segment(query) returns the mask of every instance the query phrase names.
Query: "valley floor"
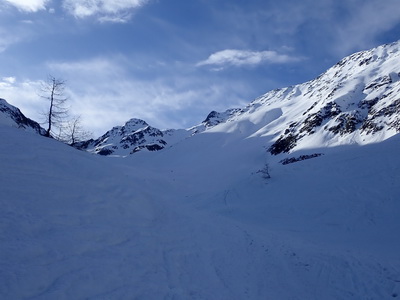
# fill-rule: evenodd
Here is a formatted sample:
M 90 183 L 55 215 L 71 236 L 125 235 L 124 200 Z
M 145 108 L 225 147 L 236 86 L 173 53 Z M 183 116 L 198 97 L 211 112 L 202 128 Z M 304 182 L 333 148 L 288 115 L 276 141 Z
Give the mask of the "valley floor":
M 264 180 L 256 170 L 263 167 L 265 151 L 259 141 L 246 141 L 229 155 L 223 147 L 211 148 L 203 153 L 189 154 L 183 145 L 174 150 L 157 153 L 143 153 L 125 158 L 105 158 L 78 151 L 57 142 L 12 128 L 0 127 L 0 205 L 0 299 L 394 299 L 400 297 L 400 159 L 398 155 L 400 140 L 397 136 L 383 143 L 361 147 L 353 146 L 325 150 L 321 157 L 283 166 L 277 162 L 278 158 L 268 157 L 272 178 Z M 215 144 L 221 138 L 213 137 Z

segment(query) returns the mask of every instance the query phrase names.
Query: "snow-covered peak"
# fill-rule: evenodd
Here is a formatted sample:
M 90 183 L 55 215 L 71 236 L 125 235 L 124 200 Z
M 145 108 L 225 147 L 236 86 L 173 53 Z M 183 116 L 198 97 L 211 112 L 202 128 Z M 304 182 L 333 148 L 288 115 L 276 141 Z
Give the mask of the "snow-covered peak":
M 188 129 L 189 130 L 194 134 L 200 133 L 217 125 L 225 122 L 232 117 L 240 113 L 241 109 L 237 108 L 232 108 L 234 109 L 229 109 L 224 112 L 211 111 L 207 116 L 205 120 L 201 123 L 200 124 Z
M 322 147 L 356 143 L 365 144 L 381 141 L 400 132 L 400 41 L 365 51 L 356 53 L 345 58 L 315 79 L 305 83 L 271 91 L 254 100 L 238 113 L 232 116 L 223 124 L 219 124 L 210 130 L 222 132 L 238 132 L 242 135 L 272 137 L 267 146 L 273 155 L 298 149 Z
M 174 143 L 189 136 L 189 132 L 185 130 L 167 130 L 163 131 L 151 126 L 146 122 L 140 119 L 133 118 L 126 122 L 124 126 L 118 126 L 113 128 L 102 136 L 95 140 L 91 140 L 77 144 L 76 147 L 83 150 L 102 155 L 124 156 L 135 153 L 142 150 L 151 151 L 157 151 L 163 149 L 170 143 Z
M 149 126 L 149 124 L 143 120 L 135 118 L 133 118 L 128 121 L 127 121 L 123 127 L 126 132 L 131 132 L 139 130 Z
M 18 108 L 11 105 L 4 99 L 0 98 L 0 124 L 3 125 L 20 128 L 29 131 L 43 135 L 45 134 L 45 130 L 36 122 L 26 117 Z

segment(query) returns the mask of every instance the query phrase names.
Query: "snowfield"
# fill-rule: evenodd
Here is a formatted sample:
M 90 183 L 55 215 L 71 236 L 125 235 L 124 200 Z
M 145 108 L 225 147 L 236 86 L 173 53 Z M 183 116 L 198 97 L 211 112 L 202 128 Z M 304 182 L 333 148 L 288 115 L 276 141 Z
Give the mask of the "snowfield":
M 76 150 L 59 142 L 0 124 L 0 240 L 0 299 L 394 299 L 400 297 L 400 135 L 379 143 L 361 146 L 354 145 L 296 151 L 286 155 L 271 156 L 266 150 L 264 137 L 253 138 L 226 132 L 206 131 L 156 153 L 143 152 L 124 158 L 99 156 Z M 285 165 L 279 163 L 280 159 L 321 152 L 321 156 Z M 272 177 L 265 180 L 259 172 L 267 163 Z M 279 116 L 279 111 L 274 111 L 269 117 L 271 121 Z

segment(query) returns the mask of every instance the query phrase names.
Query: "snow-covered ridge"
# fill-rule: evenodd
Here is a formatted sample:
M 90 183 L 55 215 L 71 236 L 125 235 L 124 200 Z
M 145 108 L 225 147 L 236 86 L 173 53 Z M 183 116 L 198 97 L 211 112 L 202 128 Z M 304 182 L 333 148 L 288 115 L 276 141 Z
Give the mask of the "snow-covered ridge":
M 116 126 L 97 139 L 79 143 L 74 147 L 93 153 L 104 155 L 124 156 L 135 153 L 142 150 L 149 151 L 158 151 L 163 149 L 192 136 L 203 132 L 219 124 L 224 122 L 242 110 L 240 109 L 230 109 L 222 113 L 212 111 L 201 124 L 188 129 L 175 129 L 161 130 L 153 127 L 144 121 L 136 118 L 131 119 L 122 126 Z
M 23 129 L 27 131 L 31 131 L 43 135 L 45 134 L 45 130 L 36 122 L 26 117 L 18 108 L 11 105 L 4 99 L 0 98 L 0 124 Z
M 334 146 L 345 144 L 365 144 L 382 141 L 400 132 L 400 41 L 365 51 L 356 53 L 345 58 L 315 79 L 305 83 L 271 91 L 254 100 L 238 114 L 227 119 L 228 127 L 238 127 L 237 123 L 249 123 L 247 132 L 248 136 L 273 136 L 268 146 L 271 153 L 276 154 L 307 148 Z M 227 130 L 227 125 L 222 129 L 213 128 L 213 130 Z
M 235 133 L 242 137 L 268 137 L 265 145 L 273 155 L 309 148 L 333 146 L 345 144 L 365 144 L 382 141 L 400 132 L 400 41 L 394 43 L 380 46 L 371 50 L 359 52 L 346 57 L 315 79 L 305 83 L 271 91 L 261 96 L 242 109 L 230 109 L 224 112 L 212 111 L 201 124 L 188 129 L 162 131 L 150 126 L 142 120 L 132 119 L 121 127 L 115 127 L 99 138 L 82 144 L 82 148 L 94 153 L 105 154 L 128 155 L 144 149 L 150 151 L 161 150 L 194 135 L 210 132 L 218 132 Z

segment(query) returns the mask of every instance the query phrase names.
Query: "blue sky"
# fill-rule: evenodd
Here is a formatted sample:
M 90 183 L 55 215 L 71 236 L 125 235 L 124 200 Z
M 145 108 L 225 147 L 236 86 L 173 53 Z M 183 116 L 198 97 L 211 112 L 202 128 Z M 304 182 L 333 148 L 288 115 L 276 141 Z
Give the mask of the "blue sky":
M 235 107 L 241 107 L 267 91 L 311 80 L 348 54 L 400 39 L 400 9 L 399 0 L 220 0 L 0 0 L 0 97 L 19 107 L 28 117 L 40 121 L 40 113 L 48 105 L 38 95 L 41 83 L 49 74 L 65 80 L 72 114 L 81 115 L 83 125 L 97 136 L 114 126 L 122 125 L 132 117 L 145 119 L 150 125 L 160 128 L 186 128 L 201 122 L 211 110 L 221 111 Z

